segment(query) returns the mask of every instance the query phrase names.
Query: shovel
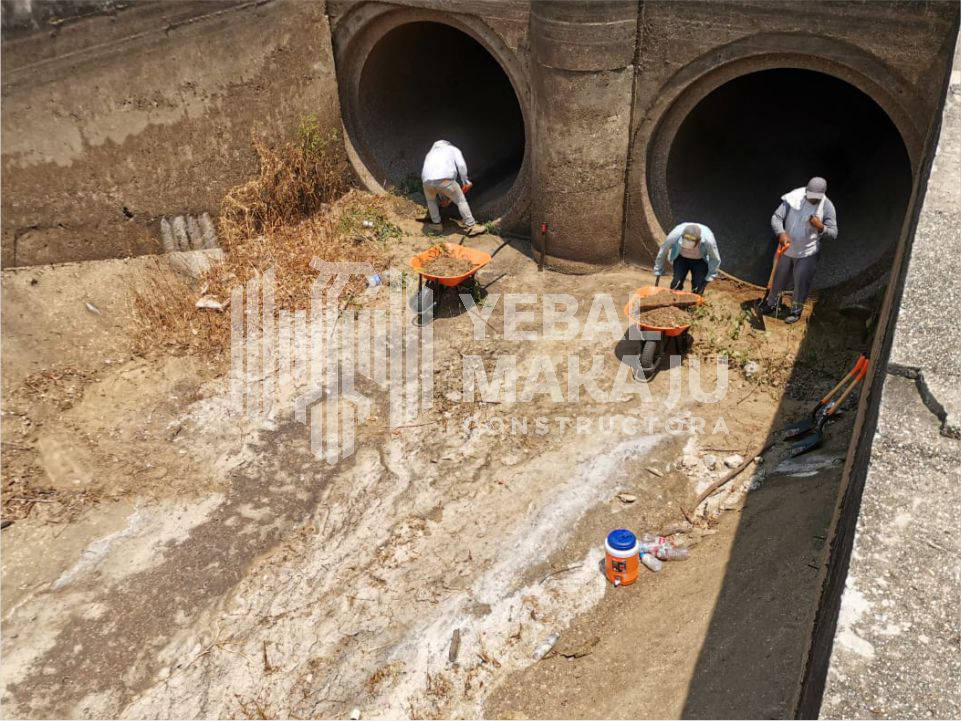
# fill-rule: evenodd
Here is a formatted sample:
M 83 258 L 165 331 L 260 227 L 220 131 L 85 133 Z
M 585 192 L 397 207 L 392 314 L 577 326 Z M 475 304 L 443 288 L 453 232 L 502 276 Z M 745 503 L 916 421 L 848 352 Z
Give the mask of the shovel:
M 757 330 L 766 331 L 766 326 L 763 314 L 760 310 L 761 305 L 765 302 L 772 288 L 778 264 L 781 257 L 787 249 L 788 245 L 779 245 L 773 260 L 772 268 L 766 288 L 764 296 L 756 303 L 754 309 L 757 322 Z M 778 306 L 780 303 L 780 299 L 778 299 Z
M 845 384 L 855 377 L 868 362 L 865 355 L 861 354 L 853 367 L 811 410 L 810 417 L 801 420 L 777 431 L 777 437 L 781 439 L 795 438 L 810 432 L 816 428 L 819 417 L 824 415 L 831 399 Z
M 865 357 L 862 363 L 859 359 L 860 368 L 838 400 L 822 407 L 823 412 L 819 412 L 813 423 L 814 427 L 813 431 L 802 437 L 790 447 L 792 457 L 800 455 L 819 447 L 824 442 L 823 430 L 824 426 L 837 411 L 858 384 L 866 375 L 868 368 L 868 361 Z M 842 382 L 847 381 L 847 376 Z

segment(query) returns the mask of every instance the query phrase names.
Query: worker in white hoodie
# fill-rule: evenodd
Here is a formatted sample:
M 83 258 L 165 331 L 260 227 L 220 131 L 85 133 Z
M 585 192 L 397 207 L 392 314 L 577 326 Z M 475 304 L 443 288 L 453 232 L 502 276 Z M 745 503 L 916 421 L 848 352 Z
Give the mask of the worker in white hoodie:
M 422 170 L 422 183 L 431 222 L 427 227 L 438 232 L 443 229 L 437 198 L 439 194 L 456 203 L 468 236 L 478 235 L 485 232 L 483 227 L 476 224 L 464 194 L 473 186 L 469 180 L 466 164 L 462 152 L 446 140 L 438 140 L 433 145 L 425 158 Z
M 799 321 L 817 268 L 821 240 L 836 240 L 838 233 L 835 207 L 826 195 L 826 179 L 819 177 L 810 178 L 806 187 L 797 188 L 783 195 L 780 204 L 771 219 L 771 226 L 780 246 L 786 249 L 778 264 L 772 287 L 766 298 L 759 302 L 759 310 L 763 313 L 770 313 L 774 311 L 780 295 L 792 278 L 794 286 L 791 312 L 785 320 L 786 324 Z

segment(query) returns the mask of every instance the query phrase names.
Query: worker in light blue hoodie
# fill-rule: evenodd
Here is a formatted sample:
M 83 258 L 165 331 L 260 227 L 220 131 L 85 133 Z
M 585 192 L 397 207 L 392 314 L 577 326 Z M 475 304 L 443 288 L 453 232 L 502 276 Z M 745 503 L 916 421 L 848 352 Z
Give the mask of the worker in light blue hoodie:
M 670 232 L 659 250 L 654 267 L 654 273 L 658 278 L 664 274 L 664 260 L 669 260 L 673 268 L 673 277 L 670 287 L 676 290 L 682 289 L 687 276 L 691 274 L 691 288 L 694 293 L 703 295 L 708 283 L 716 278 L 721 262 L 714 234 L 706 225 L 698 223 L 680 223 Z

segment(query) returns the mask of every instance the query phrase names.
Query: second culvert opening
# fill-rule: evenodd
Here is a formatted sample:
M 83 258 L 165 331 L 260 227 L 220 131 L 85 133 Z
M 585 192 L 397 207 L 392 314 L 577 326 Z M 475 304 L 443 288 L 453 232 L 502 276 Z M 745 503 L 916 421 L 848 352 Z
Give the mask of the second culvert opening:
M 717 236 L 724 270 L 753 283 L 766 284 L 773 256 L 774 242 L 769 221 L 784 192 L 805 184 L 809 177 L 820 174 L 828 180 L 828 195 L 836 206 L 840 231 L 838 241 L 823 244 L 815 287 L 825 288 L 856 277 L 889 256 L 896 243 L 911 193 L 911 164 L 901 136 L 889 117 L 871 98 L 853 86 L 828 74 L 798 69 L 775 69 L 743 75 L 714 90 L 693 108 L 680 125 L 667 159 L 667 210 L 662 207 L 660 221 L 667 230 L 677 221 L 700 221 L 711 227 Z
M 379 182 L 400 187 L 419 182 L 424 157 L 434 141 L 445 138 L 463 151 L 474 188 L 467 198 L 479 220 L 501 216 L 510 204 L 509 193 L 522 167 L 525 149 L 525 123 L 514 89 L 505 71 L 485 47 L 469 35 L 449 25 L 435 22 L 411 22 L 390 30 L 373 47 L 363 65 L 359 90 L 359 116 L 353 120 L 361 141 L 363 159 Z

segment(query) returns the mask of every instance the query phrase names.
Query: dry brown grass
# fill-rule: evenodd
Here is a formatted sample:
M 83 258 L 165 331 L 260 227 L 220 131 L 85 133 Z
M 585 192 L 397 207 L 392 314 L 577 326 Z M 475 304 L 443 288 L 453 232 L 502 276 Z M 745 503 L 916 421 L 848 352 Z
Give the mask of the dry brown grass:
M 228 191 L 222 203 L 218 227 L 221 245 L 226 248 L 279 226 L 294 224 L 321 209 L 322 205 L 343 194 L 349 187 L 349 170 L 337 131 L 321 131 L 315 116 L 308 116 L 301 119 L 297 140 L 275 148 L 255 136 L 252 141 L 260 160 L 260 176 Z
M 337 134 L 322 134 L 312 118 L 302 121 L 298 141 L 274 148 L 257 139 L 253 142 L 261 161 L 259 177 L 230 190 L 224 198 L 218 223 L 220 244 L 226 257 L 211 269 L 199 283 L 169 273 L 146 279 L 133 294 L 140 325 L 137 346 L 140 351 L 175 349 L 193 353 L 221 352 L 229 345 L 230 313 L 195 308 L 195 303 L 204 290 L 226 305 L 233 289 L 274 270 L 276 310 L 309 308 L 310 294 L 317 272 L 310 265 L 312 260 L 366 262 L 379 271 L 385 268 L 387 242 L 401 233 L 389 220 L 391 199 L 349 189 L 348 170 Z M 366 286 L 363 278 L 356 278 L 345 288 L 348 296 Z

